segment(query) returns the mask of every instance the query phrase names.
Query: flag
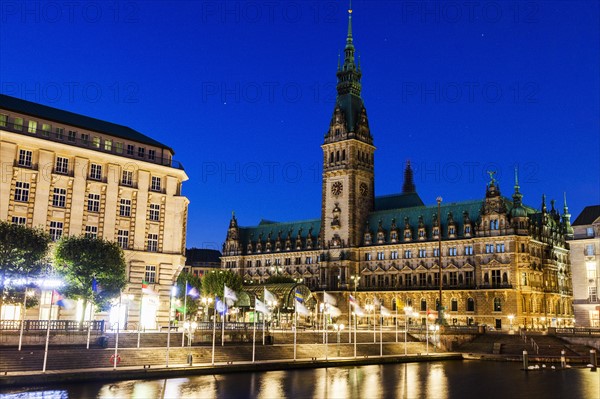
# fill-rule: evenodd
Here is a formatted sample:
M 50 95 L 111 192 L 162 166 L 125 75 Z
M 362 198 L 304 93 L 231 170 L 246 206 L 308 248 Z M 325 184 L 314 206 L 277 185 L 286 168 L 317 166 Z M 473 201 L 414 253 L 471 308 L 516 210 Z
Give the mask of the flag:
M 227 313 L 228 309 L 227 305 L 225 302 L 221 301 L 219 297 L 215 297 L 215 308 L 218 313 L 222 316 L 223 316 Z
M 396 309 L 403 309 L 405 307 L 404 302 L 399 298 L 394 299 L 396 300 Z
M 186 291 L 187 295 L 194 299 L 198 298 L 200 295 L 200 294 L 197 288 L 193 286 L 190 286 L 186 281 Z
M 376 306 L 380 306 L 381 304 L 380 300 L 376 297 L 374 297 L 373 300 L 373 305 Z
M 149 283 L 145 281 L 142 281 L 142 293 L 145 294 L 156 295 L 156 291 L 155 293 L 149 286 Z
M 98 291 L 98 287 L 97 280 L 93 277 L 91 285 L 92 285 L 92 291 L 95 293 L 99 292 Z
M 354 307 L 358 305 L 358 303 L 354 297 L 353 295 L 349 295 L 349 301 L 350 305 Z
M 357 316 L 363 316 L 364 314 L 364 312 L 362 308 L 356 303 L 354 306 L 354 314 Z
M 298 301 L 296 301 L 295 304 L 296 308 L 296 312 L 300 315 L 305 315 L 303 316 L 310 315 L 310 310 L 302 303 Z
M 337 304 L 337 300 L 331 295 L 325 292 L 324 293 L 324 302 L 332 305 L 336 305 Z
M 302 303 L 304 302 L 304 298 L 302 294 L 298 288 L 296 288 L 295 293 L 295 298 L 298 302 Z
M 387 317 L 391 316 L 391 311 L 384 306 L 382 305 L 380 309 L 380 312 L 383 317 Z
M 257 298 L 255 298 L 255 309 L 257 312 L 266 313 L 264 314 L 269 313 L 269 312 L 265 304 Z
M 224 285 L 224 298 L 226 299 L 230 299 L 234 301 L 237 301 L 237 296 L 236 292 Z
M 52 296 L 52 304 L 62 307 L 66 309 L 73 309 L 75 306 L 75 302 L 72 300 L 66 298 L 57 291 L 53 289 Z
M 265 288 L 264 289 L 264 293 L 263 298 L 266 304 L 267 303 L 272 302 L 272 303 L 276 302 L 276 298 L 275 295 Z
M 328 313 L 329 313 L 331 317 L 337 317 L 341 315 L 341 310 L 338 308 L 332 305 L 329 305 L 328 309 Z

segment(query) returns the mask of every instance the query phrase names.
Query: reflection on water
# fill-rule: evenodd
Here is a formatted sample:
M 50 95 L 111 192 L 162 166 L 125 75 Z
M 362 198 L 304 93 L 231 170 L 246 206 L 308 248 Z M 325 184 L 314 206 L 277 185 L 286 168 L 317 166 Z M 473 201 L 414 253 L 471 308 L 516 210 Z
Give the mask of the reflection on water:
M 466 397 L 497 398 L 521 398 L 541 397 L 545 399 L 556 398 L 600 398 L 600 373 L 593 373 L 587 369 L 549 370 L 526 373 L 520 370 L 520 364 L 470 361 L 450 361 L 446 362 L 415 363 L 320 369 L 228 374 L 154 380 L 138 380 L 109 383 L 92 383 L 55 386 L 46 389 L 35 387 L 0 391 L 0 399 L 59 398 L 141 398 L 336 398 L 462 398 Z

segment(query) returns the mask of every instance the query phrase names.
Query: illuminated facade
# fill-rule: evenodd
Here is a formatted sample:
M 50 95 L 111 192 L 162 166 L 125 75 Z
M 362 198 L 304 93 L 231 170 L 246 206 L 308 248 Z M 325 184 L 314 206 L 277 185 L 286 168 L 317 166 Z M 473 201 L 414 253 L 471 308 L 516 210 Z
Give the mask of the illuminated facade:
M 577 326 L 586 327 L 600 327 L 600 301 L 598 295 L 600 284 L 600 205 L 586 207 L 573 223 L 574 239 L 569 241 L 571 262 L 573 271 L 573 289 L 575 317 Z
M 32 227 L 42 227 L 56 240 L 67 235 L 88 235 L 118 242 L 124 250 L 127 264 L 128 285 L 124 292 L 121 322 L 132 325 L 139 322 L 139 309 L 142 280 L 146 280 L 158 295 L 144 295 L 142 325 L 151 328 L 167 322 L 170 287 L 185 263 L 185 239 L 188 201 L 181 193 L 181 186 L 188 178 L 182 167 L 172 160 L 172 149 L 130 128 L 7 96 L 0 94 L 0 151 L 2 167 L 2 178 L 0 182 L 0 219 Z M 46 319 L 50 300 L 49 292 L 43 292 L 39 307 L 27 316 Z M 61 310 L 60 318 L 75 318 L 74 311 Z M 119 317 L 112 313 L 112 323 Z

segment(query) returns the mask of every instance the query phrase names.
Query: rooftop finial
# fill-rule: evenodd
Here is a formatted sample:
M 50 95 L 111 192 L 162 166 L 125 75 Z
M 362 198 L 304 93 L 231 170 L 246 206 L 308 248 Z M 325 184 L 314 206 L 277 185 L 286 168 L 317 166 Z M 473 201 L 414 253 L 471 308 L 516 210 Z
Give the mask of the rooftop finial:
M 348 27 L 347 44 L 352 44 L 352 11 L 351 0 L 350 1 L 348 12 Z

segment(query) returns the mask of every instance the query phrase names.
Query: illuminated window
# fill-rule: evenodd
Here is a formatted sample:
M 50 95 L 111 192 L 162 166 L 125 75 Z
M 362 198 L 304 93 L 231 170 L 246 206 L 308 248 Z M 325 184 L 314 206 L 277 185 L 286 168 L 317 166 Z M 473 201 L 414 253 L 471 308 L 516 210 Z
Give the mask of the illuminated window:
M 94 136 L 92 140 L 92 146 L 96 148 L 99 148 L 100 146 L 100 137 L 96 136 Z
M 104 150 L 107 151 L 112 151 L 112 140 L 110 139 L 105 139 L 104 142 Z
M 13 126 L 15 130 L 20 131 L 22 130 L 23 126 L 23 118 L 15 117 L 14 120 Z
M 28 133 L 30 133 L 35 134 L 37 131 L 37 122 L 35 121 L 31 121 L 31 119 L 28 123 Z
M 121 142 L 115 142 L 115 152 L 119 154 L 122 154 L 123 152 L 123 143 Z
M 52 129 L 50 124 L 48 124 L 44 123 L 43 125 L 42 123 L 42 134 L 47 137 L 49 137 L 50 133 Z
M 502 311 L 502 307 L 501 300 L 500 298 L 494 298 L 494 302 L 493 307 L 494 312 L 500 312 Z
M 0 127 L 5 127 L 7 126 L 8 116 L 5 114 L 0 114 Z

